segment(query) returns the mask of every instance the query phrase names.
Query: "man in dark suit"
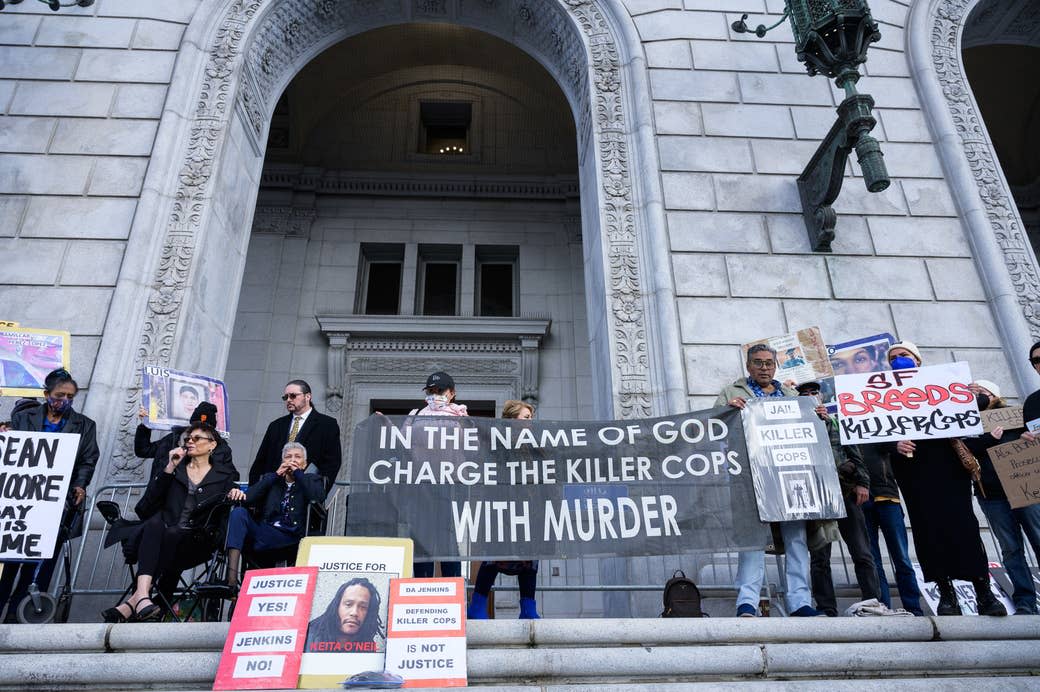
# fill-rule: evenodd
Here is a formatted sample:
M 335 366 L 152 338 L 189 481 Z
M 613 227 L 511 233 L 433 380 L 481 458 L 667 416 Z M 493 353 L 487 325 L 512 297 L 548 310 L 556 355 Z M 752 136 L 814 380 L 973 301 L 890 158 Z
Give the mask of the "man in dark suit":
M 249 473 L 249 485 L 255 484 L 263 474 L 276 471 L 281 463 L 282 449 L 287 442 L 298 442 L 307 449 L 307 457 L 325 479 L 327 488 L 336 480 L 342 461 L 342 455 L 339 426 L 335 418 L 320 413 L 313 408 L 311 389 L 305 380 L 292 380 L 286 385 L 282 397 L 289 415 L 273 420 L 269 425 Z

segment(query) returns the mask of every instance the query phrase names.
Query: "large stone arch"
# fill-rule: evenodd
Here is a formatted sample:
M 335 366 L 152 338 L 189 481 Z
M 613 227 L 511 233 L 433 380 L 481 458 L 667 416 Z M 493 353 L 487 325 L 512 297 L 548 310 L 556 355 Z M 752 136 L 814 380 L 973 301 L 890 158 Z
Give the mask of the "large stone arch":
M 626 10 L 615 0 L 240 0 L 227 0 L 200 8 L 185 37 L 102 346 L 89 408 L 99 413 L 120 410 L 119 425 L 101 441 L 111 452 L 110 476 L 131 478 L 139 467 L 132 449 L 141 366 L 151 364 L 221 373 L 225 367 L 270 118 L 279 94 L 304 64 L 333 43 L 371 28 L 405 22 L 454 22 L 501 37 L 534 56 L 556 78 L 572 107 L 578 134 L 587 295 L 596 387 L 594 417 L 644 417 L 685 408 L 678 334 L 644 60 Z
M 921 0 L 912 6 L 908 26 L 908 54 L 913 75 L 954 197 L 959 207 L 976 263 L 999 329 L 1005 353 L 1020 393 L 1035 391 L 1040 382 L 1024 355 L 1029 345 L 1040 338 L 1040 269 L 966 76 L 961 55 L 961 40 L 966 20 L 981 0 Z M 1034 12 L 1034 22 L 1040 19 Z

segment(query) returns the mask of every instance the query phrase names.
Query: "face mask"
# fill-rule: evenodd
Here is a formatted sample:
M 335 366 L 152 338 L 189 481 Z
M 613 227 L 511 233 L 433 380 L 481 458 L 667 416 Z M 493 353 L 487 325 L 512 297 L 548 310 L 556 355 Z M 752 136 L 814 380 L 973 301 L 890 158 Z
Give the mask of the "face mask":
M 68 399 L 57 399 L 48 397 L 47 402 L 52 412 L 56 414 L 62 414 L 71 408 L 72 401 Z
M 432 394 L 426 396 L 427 405 L 434 410 L 440 410 L 447 406 L 449 402 L 448 396 L 443 394 Z
M 890 361 L 891 368 L 894 370 L 899 370 L 916 368 L 918 366 L 914 359 L 907 356 L 897 356 Z

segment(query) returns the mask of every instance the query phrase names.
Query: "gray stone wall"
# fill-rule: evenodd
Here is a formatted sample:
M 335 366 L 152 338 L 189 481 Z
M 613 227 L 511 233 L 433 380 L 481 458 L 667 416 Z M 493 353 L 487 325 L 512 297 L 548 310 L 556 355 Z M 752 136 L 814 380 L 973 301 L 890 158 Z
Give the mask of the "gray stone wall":
M 182 36 L 199 0 L 104 0 L 89 8 L 68 8 L 57 15 L 35 1 L 7 7 L 0 16 L 0 253 L 5 259 L 0 278 L 1 319 L 17 321 L 26 326 L 67 329 L 72 333 L 72 371 L 83 387 L 89 386 L 104 329 L 119 329 L 118 320 L 110 320 L 109 311 Z
M 809 78 L 795 56 L 790 26 L 785 22 L 762 39 L 733 32 L 729 25 L 749 11 L 748 25 L 775 23 L 784 9 L 781 0 L 732 3 L 697 0 L 626 0 L 647 55 L 690 406 L 709 406 L 721 386 L 744 371 L 736 344 L 818 324 L 829 344 L 884 331 L 919 343 L 927 361 L 968 360 L 975 375 L 998 382 L 1007 394 L 1017 394 L 980 278 L 915 90 L 905 50 L 908 2 L 876 0 L 870 4 L 883 38 L 870 49 L 858 90 L 874 95 L 879 123 L 874 132 L 881 143 L 893 185 L 880 195 L 866 192 L 858 165 L 853 160 L 835 208 L 839 215 L 833 255 L 814 254 L 810 251 L 795 180 L 830 127 L 843 93 L 822 77 Z

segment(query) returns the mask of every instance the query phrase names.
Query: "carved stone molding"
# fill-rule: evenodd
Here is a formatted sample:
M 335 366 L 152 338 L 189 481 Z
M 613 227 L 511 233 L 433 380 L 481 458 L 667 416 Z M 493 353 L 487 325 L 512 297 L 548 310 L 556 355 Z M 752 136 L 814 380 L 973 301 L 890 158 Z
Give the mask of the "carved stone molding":
M 988 138 L 983 121 L 973 97 L 963 69 L 959 37 L 966 19 L 977 0 L 943 0 L 937 4 L 931 33 L 933 64 L 955 125 L 993 233 L 997 239 L 1020 306 L 1033 336 L 1040 339 L 1040 274 L 1028 240 L 1022 228 L 1016 205 L 1003 175 L 993 147 Z
M 978 0 L 929 0 L 912 6 L 908 32 L 909 54 L 924 108 L 931 118 L 935 138 L 954 197 L 957 201 L 1001 336 L 1007 358 L 1021 393 L 1034 389 L 1036 375 L 1020 355 L 1023 345 L 1040 338 L 1040 271 L 1011 194 L 964 72 L 961 51 L 961 36 L 964 24 Z
M 215 193 L 232 184 L 215 175 L 227 158 L 244 157 L 245 151 L 228 152 L 226 145 L 231 118 L 238 113 L 257 159 L 261 154 L 263 137 L 278 95 L 294 74 L 324 48 L 351 35 L 382 26 L 409 21 L 448 21 L 492 33 L 536 56 L 560 84 L 574 111 L 582 170 L 601 185 L 596 198 L 582 201 L 588 229 L 596 229 L 603 237 L 607 315 L 615 409 L 615 415 L 626 417 L 652 416 L 644 279 L 641 275 L 631 185 L 632 169 L 628 144 L 632 124 L 626 118 L 624 86 L 616 40 L 604 11 L 592 0 L 426 0 L 407 3 L 391 0 L 227 0 L 222 10 L 212 12 L 214 30 L 207 42 L 199 82 L 185 82 L 185 72 L 174 72 L 180 88 L 190 88 L 188 119 L 184 148 L 171 197 L 174 203 L 160 231 L 161 255 L 151 280 L 133 362 L 124 369 L 125 398 L 120 411 L 118 439 L 112 450 L 110 471 L 115 480 L 139 477 L 141 466 L 132 452 L 141 369 L 144 364 L 169 365 L 173 362 L 189 280 L 197 267 L 196 246 L 210 214 Z
M 346 407 L 344 421 L 351 421 L 350 407 L 355 403 L 353 394 L 344 402 L 344 394 L 353 390 L 355 381 L 371 379 L 373 375 L 385 383 L 422 381 L 429 373 L 439 370 L 450 372 L 459 384 L 494 381 L 508 384 L 517 395 L 531 403 L 538 403 L 539 348 L 552 327 L 550 318 L 429 317 L 425 316 L 319 315 L 317 319 L 321 331 L 329 341 L 328 358 L 327 409 L 340 413 Z
M 321 171 L 297 165 L 274 164 L 265 168 L 261 178 L 261 187 L 312 190 L 322 194 L 409 197 L 453 197 L 509 199 L 561 199 L 578 198 L 579 186 L 577 178 L 572 176 L 540 177 L 525 180 L 510 176 L 459 176 L 443 175 L 409 176 L 396 173 L 355 173 L 347 171 Z

